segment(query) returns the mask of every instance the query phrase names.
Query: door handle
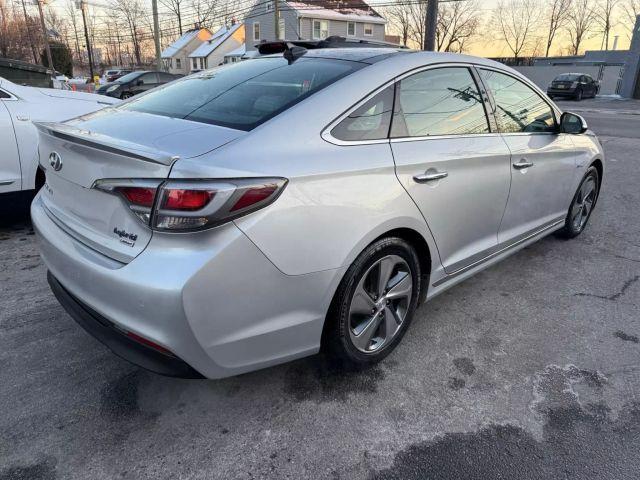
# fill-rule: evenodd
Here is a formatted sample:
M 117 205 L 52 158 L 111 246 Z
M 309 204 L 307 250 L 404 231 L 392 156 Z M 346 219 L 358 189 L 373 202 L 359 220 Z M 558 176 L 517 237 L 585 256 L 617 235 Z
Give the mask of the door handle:
M 433 173 L 426 173 L 414 176 L 413 178 L 415 182 L 420 183 L 424 183 L 437 180 L 444 178 L 448 176 L 448 172 L 435 172 Z
M 525 169 L 534 166 L 534 163 L 527 160 L 523 158 L 519 162 L 515 163 L 512 164 L 513 168 L 517 169 L 518 170 Z

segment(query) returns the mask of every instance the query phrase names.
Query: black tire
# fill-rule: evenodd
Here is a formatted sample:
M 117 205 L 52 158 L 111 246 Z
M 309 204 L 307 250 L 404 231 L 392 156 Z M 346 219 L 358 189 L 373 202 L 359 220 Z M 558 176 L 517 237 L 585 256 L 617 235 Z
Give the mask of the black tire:
M 582 89 L 578 89 L 575 96 L 575 100 L 577 101 L 581 101 L 583 98 L 583 93 Z
M 565 220 L 565 224 L 562 229 L 558 231 L 559 236 L 568 239 L 574 238 L 581 234 L 584 230 L 593 211 L 596 205 L 599 193 L 599 177 L 597 169 L 592 166 L 587 171 L 574 195 Z M 594 189 L 591 201 L 591 205 L 586 215 L 579 224 L 576 221 L 576 212 L 578 208 L 578 204 L 584 201 L 583 188 L 587 184 L 594 184 Z
M 398 345 L 411 323 L 419 299 L 422 286 L 420 264 L 415 249 L 403 239 L 396 237 L 386 237 L 374 242 L 362 252 L 348 269 L 337 290 L 328 313 L 323 334 L 323 346 L 331 358 L 338 361 L 341 367 L 354 368 L 366 367 L 382 360 Z M 398 269 L 408 267 L 411 275 L 411 287 L 410 300 L 407 294 L 404 318 L 388 341 L 381 341 L 381 346 L 374 351 L 366 353 L 356 347 L 351 336 L 355 334 L 352 324 L 353 318 L 351 312 L 352 302 L 355 292 L 367 279 L 364 275 L 373 275 L 373 269 L 379 268 L 379 276 L 382 268 L 375 266 L 381 262 L 398 258 L 405 262 L 392 267 L 399 272 L 390 278 L 390 282 L 396 278 L 400 278 L 404 274 Z M 382 323 L 372 331 L 386 332 L 385 315 L 383 312 Z M 379 304 L 384 298 L 376 298 Z M 396 322 L 398 317 L 392 316 Z M 400 285 L 400 280 L 394 285 Z
M 120 96 L 121 99 L 124 100 L 131 98 L 134 95 L 130 92 L 123 92 Z

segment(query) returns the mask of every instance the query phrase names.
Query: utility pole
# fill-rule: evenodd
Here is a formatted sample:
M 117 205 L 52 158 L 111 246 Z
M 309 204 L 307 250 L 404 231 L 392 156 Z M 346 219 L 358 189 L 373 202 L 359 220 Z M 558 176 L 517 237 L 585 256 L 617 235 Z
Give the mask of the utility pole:
M 427 0 L 427 5 L 425 21 L 425 37 L 423 50 L 428 51 L 435 51 L 436 43 L 437 15 L 438 17 L 438 0 Z
M 86 2 L 83 0 L 78 1 L 81 10 L 83 22 L 85 38 L 89 67 L 91 80 L 93 83 L 94 76 L 93 63 L 93 59 L 87 26 L 86 17 L 85 9 L 86 11 Z
M 30 45 L 34 59 L 34 63 L 38 65 L 39 61 L 36 50 L 34 44 L 33 38 L 31 33 L 31 29 L 29 25 L 29 19 L 27 13 L 25 4 L 25 0 L 22 0 L 22 4 L 25 21 L 25 24 L 27 29 Z
M 274 13 L 275 39 L 276 41 L 280 40 L 280 23 L 279 12 L 280 14 L 279 4 L 278 0 L 273 0 L 274 2 Z
M 160 37 L 158 17 L 158 13 L 157 0 L 152 0 L 153 19 L 154 25 L 154 35 L 155 47 L 156 63 L 156 67 L 159 71 L 163 70 L 160 48 Z
M 47 58 L 48 64 L 48 68 L 55 71 L 53 64 L 51 52 L 45 23 L 43 10 L 42 6 L 43 0 L 36 0 L 38 6 L 41 25 L 43 37 Z

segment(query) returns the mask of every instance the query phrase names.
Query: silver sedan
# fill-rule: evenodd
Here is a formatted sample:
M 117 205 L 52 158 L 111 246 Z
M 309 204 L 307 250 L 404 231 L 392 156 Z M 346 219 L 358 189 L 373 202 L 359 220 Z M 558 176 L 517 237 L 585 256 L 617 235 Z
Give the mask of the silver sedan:
M 41 165 L 46 171 L 46 184 L 32 204 L 32 216 L 54 293 L 74 319 L 119 355 L 156 372 L 175 376 L 222 378 L 313 354 L 323 348 L 345 365 L 367 365 L 381 360 L 400 343 L 419 304 L 553 231 L 571 239 L 583 231 L 597 201 L 604 170 L 604 154 L 598 141 L 580 116 L 562 112 L 538 88 L 514 70 L 493 61 L 468 56 L 378 48 L 296 49 L 199 73 L 154 90 L 121 105 L 60 124 L 39 124 Z

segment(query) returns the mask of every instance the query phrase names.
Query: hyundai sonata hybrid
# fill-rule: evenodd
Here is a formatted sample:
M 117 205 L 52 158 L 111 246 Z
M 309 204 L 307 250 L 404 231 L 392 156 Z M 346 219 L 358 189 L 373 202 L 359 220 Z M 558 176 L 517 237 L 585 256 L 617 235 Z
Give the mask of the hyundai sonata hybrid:
M 46 171 L 46 184 L 31 206 L 51 289 L 73 318 L 118 355 L 158 373 L 177 376 L 218 378 L 250 371 L 326 350 L 343 365 L 365 366 L 388 356 L 407 331 L 418 304 L 554 231 L 571 238 L 583 232 L 598 198 L 604 167 L 603 149 L 580 116 L 562 112 L 536 86 L 514 70 L 490 60 L 448 53 L 415 52 L 389 48 L 289 48 L 282 52 L 198 73 L 101 111 L 62 123 L 40 123 L 40 164 Z

